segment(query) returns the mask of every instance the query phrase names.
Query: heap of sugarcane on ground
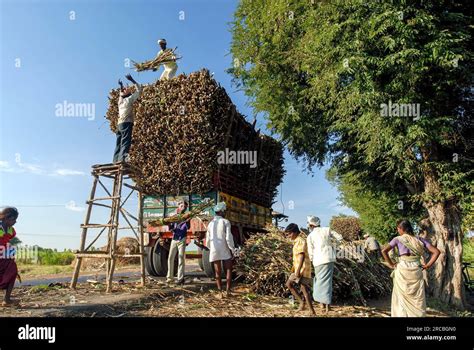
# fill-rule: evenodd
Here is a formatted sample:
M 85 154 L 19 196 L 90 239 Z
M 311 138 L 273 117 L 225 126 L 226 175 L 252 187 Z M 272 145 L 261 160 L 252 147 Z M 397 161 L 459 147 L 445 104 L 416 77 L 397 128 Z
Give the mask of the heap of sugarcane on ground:
M 245 281 L 255 293 L 285 297 L 291 295 L 284 285 L 290 274 L 292 257 L 292 242 L 284 236 L 283 232 L 273 227 L 267 227 L 268 233 L 254 235 L 247 240 L 239 256 L 236 268 L 239 274 L 245 276 Z M 392 287 L 389 268 L 379 262 L 370 260 L 368 256 L 353 242 L 344 241 L 339 244 L 337 252 L 338 257 L 335 266 L 333 284 L 333 299 L 337 302 L 348 300 L 354 301 L 366 306 L 366 299 L 388 295 L 391 291 Z
M 161 80 L 144 86 L 142 94 L 135 104 L 135 117 L 130 158 L 132 167 L 140 170 L 134 175 L 134 179 L 142 188 L 145 193 L 159 195 L 163 194 L 204 193 L 214 188 L 264 206 L 270 207 L 284 173 L 283 166 L 283 147 L 281 143 L 270 137 L 259 133 L 237 110 L 224 89 L 215 81 L 207 69 L 187 75 L 181 75 L 169 80 Z M 218 152 L 226 150 L 256 152 L 257 157 L 255 167 L 244 164 L 233 164 L 230 158 L 223 164 L 218 157 Z M 110 122 L 111 129 L 115 132 L 117 127 L 119 90 L 115 89 L 110 92 L 110 103 L 106 117 Z

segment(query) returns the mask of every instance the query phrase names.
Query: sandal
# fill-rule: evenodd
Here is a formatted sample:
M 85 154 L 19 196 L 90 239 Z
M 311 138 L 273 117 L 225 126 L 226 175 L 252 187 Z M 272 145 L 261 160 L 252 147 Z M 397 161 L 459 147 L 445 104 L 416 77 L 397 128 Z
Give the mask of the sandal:
M 12 307 L 20 305 L 20 301 L 16 300 L 10 300 L 10 302 L 3 301 L 1 305 L 3 307 Z

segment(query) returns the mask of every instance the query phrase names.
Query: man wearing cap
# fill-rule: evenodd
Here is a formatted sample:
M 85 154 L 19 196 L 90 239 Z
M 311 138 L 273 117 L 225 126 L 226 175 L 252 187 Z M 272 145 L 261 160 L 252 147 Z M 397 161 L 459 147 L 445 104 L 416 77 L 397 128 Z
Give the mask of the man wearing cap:
M 225 202 L 220 202 L 214 207 L 215 215 L 212 221 L 208 224 L 206 236 L 206 246 L 210 249 L 209 260 L 214 266 L 217 287 L 220 293 L 220 297 L 222 297 L 222 281 L 221 283 L 222 264 L 226 273 L 226 295 L 230 296 L 231 290 L 232 274 L 233 260 L 235 249 L 233 238 L 231 231 L 231 226 L 230 221 L 224 218 L 226 207 Z
M 164 63 L 163 62 L 164 70 L 160 77 L 160 80 L 166 79 L 170 79 L 174 77 L 176 73 L 178 67 L 176 61 L 172 60 Z M 161 49 L 158 54 L 157 57 L 158 57 L 166 51 L 167 47 L 167 43 L 165 39 L 159 39 L 158 43 Z M 174 59 L 176 58 L 173 55 Z M 156 70 L 155 68 L 154 71 Z
M 306 239 L 300 234 L 300 230 L 295 223 L 291 223 L 286 227 L 285 232 L 288 237 L 293 241 L 293 257 L 291 273 L 287 282 L 286 281 L 286 286 L 290 291 L 295 299 L 299 301 L 300 305 L 297 311 L 303 311 L 307 305 L 312 315 L 315 315 L 315 313 L 309 293 L 311 286 L 311 263 L 308 252 Z M 295 290 L 295 285 L 299 286 L 303 297 Z
M 123 162 L 129 162 L 129 157 L 128 155 L 132 139 L 133 121 L 134 117 L 133 112 L 133 103 L 139 98 L 142 91 L 142 86 L 136 82 L 130 74 L 125 77 L 134 84 L 135 88 L 134 93 L 131 87 L 124 87 L 120 79 L 119 81 L 120 89 L 120 95 L 118 101 L 119 118 L 117 122 L 116 143 L 116 147 L 114 152 L 113 163 Z
M 364 248 L 367 253 L 371 259 L 378 260 L 381 255 L 380 246 L 377 240 L 372 236 L 368 233 L 367 232 L 364 236 L 365 240 L 364 244 Z
M 314 268 L 315 274 L 313 285 L 313 299 L 321 304 L 321 307 L 326 308 L 326 313 L 328 313 L 332 298 L 332 281 L 333 277 L 334 263 L 336 260 L 336 252 L 332 242 L 334 238 L 340 242 L 343 238 L 341 235 L 327 227 L 320 227 L 320 218 L 313 216 L 308 216 L 307 218 L 308 228 L 310 232 L 307 238 L 308 252 Z
M 166 279 L 167 283 L 172 283 L 174 280 L 174 271 L 176 254 L 178 254 L 178 266 L 177 281 L 178 285 L 184 285 L 185 259 L 185 250 L 186 246 L 187 232 L 190 227 L 190 221 L 189 219 L 179 223 L 172 223 L 168 226 L 173 235 L 171 242 L 168 259 L 168 271 Z M 188 208 L 188 204 L 185 200 L 178 202 L 178 207 L 176 211 L 177 214 L 181 214 L 185 212 Z

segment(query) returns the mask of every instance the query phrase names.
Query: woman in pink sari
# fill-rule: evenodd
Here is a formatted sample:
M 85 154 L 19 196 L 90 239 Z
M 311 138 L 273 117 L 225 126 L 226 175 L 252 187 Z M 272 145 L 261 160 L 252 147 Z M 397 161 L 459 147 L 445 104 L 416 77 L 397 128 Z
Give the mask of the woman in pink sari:
M 6 307 L 18 304 L 18 301 L 11 299 L 11 295 L 18 273 L 17 267 L 13 253 L 14 248 L 10 245 L 9 241 L 17 235 L 13 227 L 18 217 L 18 212 L 16 208 L 8 207 L 0 211 L 0 289 L 4 289 L 6 290 L 2 306 Z

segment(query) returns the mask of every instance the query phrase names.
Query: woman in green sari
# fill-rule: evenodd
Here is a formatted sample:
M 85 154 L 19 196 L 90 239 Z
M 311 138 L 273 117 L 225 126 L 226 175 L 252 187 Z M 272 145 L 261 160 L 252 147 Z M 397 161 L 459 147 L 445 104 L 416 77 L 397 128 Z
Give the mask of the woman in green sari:
M 422 238 L 414 236 L 413 229 L 408 220 L 399 220 L 397 223 L 397 229 L 399 236 L 394 238 L 381 252 L 385 260 L 393 270 L 393 286 L 391 312 L 392 317 L 424 317 L 426 314 L 426 305 L 425 288 L 423 276 L 423 270 L 429 269 L 435 262 L 439 256 L 440 251 L 426 240 Z M 388 253 L 395 247 L 398 247 L 399 257 L 399 263 L 395 264 L 390 258 Z M 425 249 L 432 255 L 428 263 L 424 263 L 423 257 Z

